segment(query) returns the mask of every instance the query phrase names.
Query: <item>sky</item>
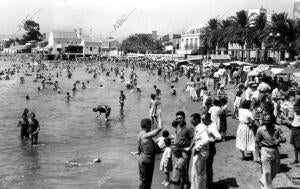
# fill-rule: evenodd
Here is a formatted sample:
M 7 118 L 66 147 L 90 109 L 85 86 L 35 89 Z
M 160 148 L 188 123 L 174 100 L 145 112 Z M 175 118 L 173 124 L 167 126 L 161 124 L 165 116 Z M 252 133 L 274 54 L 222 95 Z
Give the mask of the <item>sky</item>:
M 22 31 L 18 32 L 18 26 L 27 17 L 33 16 L 33 20 L 40 24 L 41 32 L 44 33 L 54 30 L 63 31 L 74 31 L 74 29 L 82 28 L 83 32 L 93 37 L 99 37 L 103 38 L 111 36 L 118 38 L 123 38 L 134 33 L 146 33 L 155 30 L 160 35 L 171 33 L 180 33 L 185 31 L 192 26 L 197 26 L 201 24 L 206 24 L 210 18 L 225 18 L 233 15 L 238 11 L 243 9 L 246 10 L 262 6 L 267 9 L 269 14 L 273 12 L 287 12 L 292 17 L 293 4 L 294 0 L 50 0 L 0 0 L 0 34 L 10 34 L 15 33 L 22 34 Z M 119 24 L 118 29 L 116 26 L 119 19 L 126 17 L 130 13 L 125 22 Z

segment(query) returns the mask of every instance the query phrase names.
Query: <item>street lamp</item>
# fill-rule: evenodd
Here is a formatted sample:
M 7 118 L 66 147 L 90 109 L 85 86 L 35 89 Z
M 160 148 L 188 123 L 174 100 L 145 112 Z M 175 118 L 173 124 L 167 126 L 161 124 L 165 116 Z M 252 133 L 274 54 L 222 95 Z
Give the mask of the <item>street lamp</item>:
M 275 51 L 276 39 L 277 39 L 281 36 L 280 33 L 276 33 L 276 36 L 275 34 L 271 32 L 269 35 L 273 40 L 273 59 L 275 59 Z M 278 62 L 279 60 L 279 55 L 278 57 Z

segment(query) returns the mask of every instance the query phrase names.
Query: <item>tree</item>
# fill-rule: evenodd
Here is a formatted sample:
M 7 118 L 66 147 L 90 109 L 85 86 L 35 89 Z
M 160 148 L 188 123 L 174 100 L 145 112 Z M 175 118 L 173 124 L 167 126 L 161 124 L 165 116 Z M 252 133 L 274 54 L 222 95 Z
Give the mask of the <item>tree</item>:
M 27 42 L 28 41 L 32 40 L 41 41 L 42 39 L 42 34 L 40 33 L 40 29 L 39 24 L 32 20 L 26 20 L 24 24 L 24 29 L 26 32 L 25 36 L 24 34 L 23 36 L 23 40 Z
M 219 25 L 218 31 L 217 33 L 218 39 L 217 41 L 218 47 L 222 47 L 228 50 L 228 44 L 230 43 L 232 39 L 231 40 L 232 32 L 231 34 L 232 21 L 229 19 L 225 19 L 227 20 L 222 20 Z
M 272 46 L 272 44 L 278 49 L 283 49 L 288 51 L 289 55 L 290 58 L 294 59 L 295 54 L 296 56 L 296 52 L 300 49 L 298 44 L 300 35 L 300 22 L 288 18 L 288 14 L 286 13 L 276 13 L 271 16 L 271 21 L 270 25 L 268 29 L 268 32 L 273 34 L 273 36 L 268 36 L 266 41 L 268 47 Z
M 249 32 L 252 37 L 249 41 L 249 45 L 252 47 L 253 47 L 261 49 L 263 44 L 265 41 L 265 40 L 268 35 L 268 28 L 267 19 L 265 15 L 261 14 L 257 16 L 250 21 L 251 22 L 250 25 Z M 258 63 L 260 60 L 260 50 L 257 50 L 257 54 L 256 55 L 257 59 L 256 59 Z
M 252 36 L 251 35 L 250 36 L 251 32 L 249 32 L 249 18 L 246 11 L 244 10 L 242 10 L 238 12 L 237 11 L 236 16 L 232 16 L 231 19 L 233 24 L 231 30 L 233 35 L 231 41 L 231 42 L 236 43 L 240 45 L 242 49 L 242 61 L 244 58 L 244 45 L 249 43 L 251 40 Z
M 203 32 L 200 36 L 202 39 L 205 47 L 209 49 L 215 49 L 217 45 L 218 39 L 218 35 L 219 21 L 215 18 L 209 20 L 206 27 L 204 28 Z
M 133 34 L 126 38 L 121 44 L 121 50 L 123 50 L 125 54 L 126 53 L 135 53 L 139 52 L 141 53 L 145 53 L 148 51 L 150 51 L 154 53 L 160 53 L 163 51 L 163 47 L 160 41 L 154 40 L 147 34 Z
M 268 37 L 267 26 L 267 19 L 265 15 L 262 14 L 257 16 L 252 20 L 251 25 L 252 25 L 249 30 L 249 32 L 251 32 L 253 37 L 251 41 L 251 45 L 252 45 L 258 48 L 262 48 L 262 45 L 266 37 L 267 35 Z

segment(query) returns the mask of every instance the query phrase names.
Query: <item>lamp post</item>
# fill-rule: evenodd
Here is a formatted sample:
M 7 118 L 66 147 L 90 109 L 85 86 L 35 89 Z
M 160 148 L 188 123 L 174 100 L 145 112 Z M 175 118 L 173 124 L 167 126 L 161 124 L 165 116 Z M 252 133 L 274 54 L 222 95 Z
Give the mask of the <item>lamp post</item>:
M 272 37 L 273 43 L 273 59 L 275 59 L 275 53 L 276 39 L 277 39 L 281 36 L 280 33 L 276 33 L 276 36 L 275 34 L 271 32 L 269 35 L 271 39 Z M 279 59 L 278 60 L 279 62 Z

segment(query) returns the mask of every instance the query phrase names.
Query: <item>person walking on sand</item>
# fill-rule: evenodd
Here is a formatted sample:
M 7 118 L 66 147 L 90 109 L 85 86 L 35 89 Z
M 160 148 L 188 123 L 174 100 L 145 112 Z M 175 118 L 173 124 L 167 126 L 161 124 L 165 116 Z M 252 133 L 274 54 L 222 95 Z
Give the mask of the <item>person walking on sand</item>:
M 157 136 L 161 131 L 163 128 L 163 126 L 161 118 L 161 112 L 162 111 L 158 110 L 158 119 L 157 128 L 151 131 L 152 123 L 152 122 L 149 118 L 145 118 L 141 120 L 141 127 L 142 131 L 139 133 L 138 138 L 138 146 L 139 162 L 138 160 L 139 174 L 140 179 L 139 184 L 139 189 L 151 189 L 152 180 L 154 168 L 155 158 L 155 142 L 153 141 L 153 137 Z
M 280 166 L 280 156 L 279 152 L 278 147 L 280 143 L 284 143 L 286 140 L 283 135 L 283 133 L 281 129 L 273 123 L 272 124 L 272 119 L 270 115 L 266 113 L 263 117 L 262 122 L 263 122 L 262 126 L 258 128 L 256 136 L 256 149 L 258 152 L 258 145 L 260 148 L 261 156 L 262 174 L 261 178 L 259 181 L 260 184 L 262 189 L 273 189 L 272 185 L 272 181 L 275 177 L 279 170 Z
M 190 151 L 194 146 L 194 155 L 192 160 L 191 171 L 191 189 L 206 189 L 206 169 L 207 159 L 209 155 L 209 141 L 208 130 L 207 126 L 202 123 L 201 122 L 201 118 L 200 114 L 196 113 L 195 113 L 191 115 L 191 122 L 194 127 L 195 127 L 194 136 L 194 143 L 192 143 L 190 147 L 184 149 Z

